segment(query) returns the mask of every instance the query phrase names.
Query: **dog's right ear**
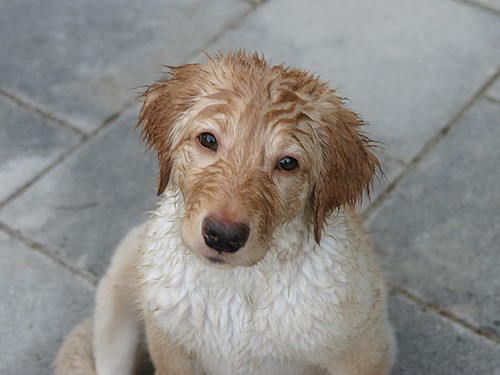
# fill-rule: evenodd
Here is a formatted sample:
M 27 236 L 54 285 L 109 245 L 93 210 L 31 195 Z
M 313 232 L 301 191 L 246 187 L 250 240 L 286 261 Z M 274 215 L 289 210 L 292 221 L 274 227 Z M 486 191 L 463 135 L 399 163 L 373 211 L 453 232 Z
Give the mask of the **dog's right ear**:
M 148 148 L 153 148 L 157 153 L 159 161 L 158 195 L 162 194 L 169 182 L 171 170 L 171 156 L 175 147 L 174 132 L 176 125 L 193 104 L 196 98 L 200 96 L 201 87 L 200 80 L 205 73 L 200 64 L 189 64 L 177 67 L 169 67 L 168 78 L 157 82 L 147 88 L 143 94 L 144 100 L 137 125 L 141 130 L 143 137 L 148 142 Z

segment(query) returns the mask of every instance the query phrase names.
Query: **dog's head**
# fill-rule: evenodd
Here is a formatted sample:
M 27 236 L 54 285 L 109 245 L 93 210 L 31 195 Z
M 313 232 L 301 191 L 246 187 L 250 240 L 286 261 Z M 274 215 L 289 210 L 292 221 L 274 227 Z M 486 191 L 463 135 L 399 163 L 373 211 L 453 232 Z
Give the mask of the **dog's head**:
M 360 131 L 361 119 L 343 105 L 342 100 L 324 83 L 307 72 L 278 66 L 270 66 L 259 56 L 238 52 L 208 58 L 207 64 L 192 64 L 170 68 L 170 77 L 152 85 L 145 92 L 139 124 L 148 143 L 158 154 L 160 166 L 158 193 L 162 193 L 168 186 L 182 195 L 183 203 L 180 218 L 182 239 L 187 248 L 212 263 L 249 266 L 257 263 L 269 249 L 278 228 L 299 219 L 312 233 L 319 244 L 325 219 L 335 210 L 355 203 L 369 187 L 379 162 L 370 150 L 370 142 Z

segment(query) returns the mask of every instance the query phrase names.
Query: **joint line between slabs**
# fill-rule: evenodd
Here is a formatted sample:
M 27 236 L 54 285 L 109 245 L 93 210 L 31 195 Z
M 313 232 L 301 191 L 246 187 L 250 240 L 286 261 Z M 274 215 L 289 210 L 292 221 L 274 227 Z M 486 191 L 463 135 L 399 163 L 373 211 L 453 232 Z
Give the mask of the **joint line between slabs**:
M 455 0 L 455 2 L 465 4 L 480 10 L 492 13 L 498 16 L 500 15 L 500 10 L 498 10 L 485 4 L 479 3 L 475 1 L 471 0 Z
M 433 303 L 426 302 L 426 301 L 403 288 L 398 286 L 393 283 L 388 281 L 387 284 L 392 290 L 417 305 L 433 312 L 446 319 L 451 321 L 456 324 L 472 332 L 498 344 L 500 344 L 500 338 L 493 334 L 481 328 L 477 327 L 464 319 L 459 317 L 453 313 L 446 310 L 442 308 L 438 305 Z
M 484 83 L 478 90 L 460 109 L 444 127 L 439 130 L 436 134 L 425 143 L 421 150 L 394 179 L 379 195 L 377 199 L 368 207 L 363 216 L 367 219 L 385 202 L 390 194 L 402 180 L 417 168 L 421 160 L 436 148 L 436 147 L 460 121 L 464 115 L 476 102 L 482 98 L 488 98 L 485 93 L 500 75 L 500 69 Z
M 266 3 L 267 3 L 267 0 L 263 0 L 261 1 L 251 1 L 249 9 L 244 12 L 238 17 L 233 21 L 229 22 L 225 28 L 218 33 L 217 33 L 212 37 L 208 39 L 200 51 L 198 51 L 191 55 L 187 60 L 187 62 L 195 58 L 199 53 L 207 50 L 215 44 L 221 39 L 223 35 L 239 26 L 241 23 L 243 21 L 253 13 L 260 7 Z
M 37 106 L 19 98 L 19 97 L 4 90 L 0 90 L 0 95 L 1 95 L 13 102 L 20 107 L 33 113 L 37 115 L 70 131 L 79 136 L 83 139 L 87 138 L 87 134 L 78 128 L 61 119 L 47 111 Z
M 42 254 L 53 262 L 63 267 L 72 274 L 81 278 L 94 287 L 97 285 L 97 277 L 89 272 L 84 271 L 80 270 L 64 260 L 59 257 L 55 255 L 44 245 L 28 238 L 18 231 L 8 226 L 4 223 L 0 221 L 0 229 L 6 233 L 14 239 L 19 241 L 25 245 L 30 249 L 37 252 Z

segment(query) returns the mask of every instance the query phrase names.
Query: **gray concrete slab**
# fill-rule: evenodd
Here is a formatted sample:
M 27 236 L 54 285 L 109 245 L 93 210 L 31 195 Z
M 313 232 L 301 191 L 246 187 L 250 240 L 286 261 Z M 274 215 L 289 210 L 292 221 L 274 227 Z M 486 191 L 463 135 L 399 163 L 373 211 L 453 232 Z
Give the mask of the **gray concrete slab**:
M 340 87 L 340 94 L 351 99 L 352 105 L 373 127 L 372 131 L 378 140 L 383 141 L 391 152 L 404 161 L 411 161 L 426 142 L 451 120 L 484 83 L 496 73 L 500 59 L 500 19 L 494 14 L 459 2 L 449 1 L 417 0 L 409 1 L 385 0 L 373 2 L 362 1 L 320 0 L 313 2 L 275 0 L 265 3 L 233 30 L 212 45 L 212 49 L 244 48 L 262 51 L 276 63 L 283 61 L 312 71 L 331 81 L 333 87 Z
M 53 163 L 70 148 L 76 145 L 80 138 L 77 134 L 54 124 L 7 99 L 0 97 L 0 204 L 31 180 L 35 176 Z
M 0 305 L 0 373 L 4 375 L 47 375 L 52 373 L 51 365 L 64 336 L 69 332 L 76 323 L 92 313 L 94 288 L 88 282 L 75 276 L 52 260 L 1 232 L 0 233 L 0 294 L 2 298 Z
M 61 257 L 78 268 L 100 276 L 106 268 L 109 258 L 118 242 L 127 231 L 146 217 L 144 212 L 154 207 L 157 163 L 154 153 L 145 153 L 145 147 L 140 141 L 140 131 L 133 131 L 137 118 L 137 110 L 129 112 L 116 123 L 89 142 L 76 153 L 67 159 L 19 197 L 10 202 L 0 210 L 0 220 L 10 227 L 20 231 L 24 235 L 54 250 L 54 254 Z
M 368 227 L 373 236 L 378 250 L 382 255 L 382 263 L 392 281 L 415 294 L 500 337 L 499 319 L 500 315 L 500 258 L 499 254 L 500 234 L 500 175 L 498 171 L 500 129 L 498 121 L 500 117 L 500 106 L 487 101 L 480 101 L 464 115 L 460 121 L 449 133 L 396 188 L 386 200 L 369 218 Z
M 85 131 L 91 131 L 100 125 L 104 119 L 122 109 L 125 103 L 135 97 L 137 91 L 132 88 L 148 83 L 156 73 L 162 70 L 162 64 L 174 65 L 181 63 L 197 51 L 201 50 L 207 42 L 252 7 L 248 3 L 229 0 L 205 0 L 169 1 L 155 0 L 138 3 L 130 0 L 86 1 L 45 0 L 42 5 L 38 0 L 2 1 L 0 7 L 0 88 L 52 114 Z
M 419 374 L 432 375 L 500 375 L 500 347 L 488 339 L 478 336 L 461 326 L 449 321 L 430 311 L 424 309 L 394 294 L 390 298 L 390 319 L 394 326 L 398 342 L 398 352 L 397 359 L 391 375 L 415 375 Z

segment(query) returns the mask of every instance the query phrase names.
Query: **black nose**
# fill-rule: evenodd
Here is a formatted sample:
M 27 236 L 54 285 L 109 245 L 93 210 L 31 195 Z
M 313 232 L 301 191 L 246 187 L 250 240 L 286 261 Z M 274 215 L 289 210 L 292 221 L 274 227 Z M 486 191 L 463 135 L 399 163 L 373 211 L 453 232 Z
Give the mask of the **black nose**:
M 219 252 L 235 253 L 235 252 L 245 245 L 250 233 L 250 228 L 246 223 L 232 222 L 227 222 L 215 216 L 207 216 L 203 222 L 203 234 L 205 242 L 209 247 Z

